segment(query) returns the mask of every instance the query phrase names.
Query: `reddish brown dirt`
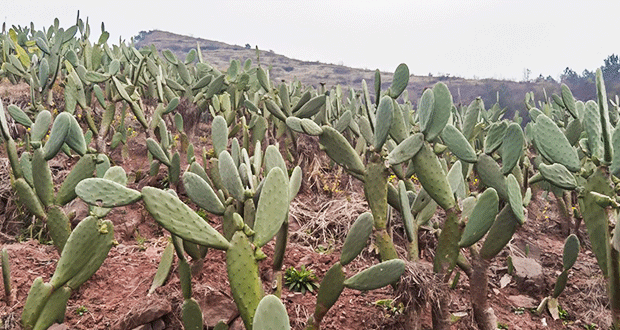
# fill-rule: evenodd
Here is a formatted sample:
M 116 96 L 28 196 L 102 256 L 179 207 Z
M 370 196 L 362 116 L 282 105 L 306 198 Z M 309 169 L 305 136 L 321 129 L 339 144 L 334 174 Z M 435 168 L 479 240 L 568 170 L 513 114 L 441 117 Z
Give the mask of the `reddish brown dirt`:
M 565 320 L 553 320 L 549 314 L 536 315 L 529 310 L 552 292 L 555 279 L 560 272 L 564 237 L 560 233 L 558 212 L 553 199 L 545 200 L 539 191 L 528 208 L 528 220 L 509 245 L 493 262 L 490 269 L 490 301 L 500 325 L 510 329 L 583 329 L 586 325 L 595 324 L 603 330 L 609 322 L 604 282 L 591 250 L 584 248 L 570 274 L 567 288 L 558 300 L 567 313 Z M 67 307 L 65 323 L 70 329 L 123 329 L 132 327 L 144 308 L 157 305 L 170 310 L 162 318 L 168 330 L 182 328 L 180 321 L 181 292 L 175 265 L 168 281 L 151 296 L 146 296 L 167 240 L 166 234 L 138 204 L 113 210 L 108 217 L 115 224 L 115 237 L 118 242 L 96 274 L 71 296 Z M 359 183 L 337 170 L 318 166 L 312 159 L 327 163 L 323 153 L 317 157 L 318 149 L 305 140 L 300 151 L 301 164 L 305 172 L 304 187 L 291 208 L 291 238 L 283 268 L 305 266 L 314 270 L 319 280 L 339 257 L 344 232 L 360 212 L 367 210 Z M 346 289 L 323 321 L 323 329 L 413 329 L 415 324 L 422 329 L 431 329 L 430 304 L 423 304 L 418 318 L 412 322 L 407 315 L 376 306 L 375 301 L 395 298 L 393 289 L 388 287 L 365 293 Z M 49 281 L 59 256 L 53 246 L 42 244 L 35 240 L 14 241 L 15 230 L 0 235 L 0 241 L 10 255 L 13 292 L 10 302 L 0 301 L 1 329 L 20 329 L 19 320 L 31 283 L 37 276 Z M 193 278 L 194 295 L 207 315 L 206 306 L 218 306 L 233 330 L 243 328 L 231 302 L 225 267 L 225 254 L 210 249 L 201 271 Z M 123 166 L 130 175 L 130 187 L 137 188 L 146 185 L 160 185 L 163 174 L 156 178 L 145 177 L 135 183 L 135 177 L 148 172 L 145 147 L 143 135 L 129 141 L 128 152 L 131 157 L 123 159 L 119 151 L 112 152 L 114 163 Z M 500 287 L 500 279 L 509 271 L 505 260 L 508 255 L 524 255 L 527 249 L 527 255 L 542 264 L 543 278 L 537 282 L 520 283 L 511 277 L 508 286 Z M 288 291 L 285 287 L 282 296 L 294 329 L 302 329 L 314 309 L 316 293 L 301 294 Z M 461 278 L 450 294 L 450 311 L 465 315 L 452 326 L 456 329 L 475 329 L 469 298 L 469 283 L 464 273 Z M 377 254 L 371 247 L 346 268 L 348 276 L 377 262 Z M 428 232 L 420 231 L 423 262 L 430 263 L 435 240 Z M 263 249 L 269 258 L 261 263 L 263 282 L 268 286 L 272 273 L 270 269 L 273 241 Z M 405 256 L 403 232 L 399 217 L 395 214 L 393 230 L 401 255 Z M 204 143 L 208 128 L 200 125 L 193 140 L 198 154 Z M 525 306 L 516 304 L 508 299 L 521 294 L 531 301 Z M 5 210 L 0 210 L 4 222 L 14 221 Z M 219 229 L 219 219 L 213 217 L 212 224 Z M 206 320 L 211 327 L 218 320 Z M 14 205 L 12 201 L 2 201 L 4 205 Z M 7 158 L 1 147 L 0 158 Z M 308 223 L 315 220 L 324 222 L 316 224 Z M 1 228 L 10 228 L 3 222 Z M 587 237 L 582 228 L 581 237 Z M 64 158 L 61 163 L 70 164 Z M 80 208 L 78 203 L 71 207 Z

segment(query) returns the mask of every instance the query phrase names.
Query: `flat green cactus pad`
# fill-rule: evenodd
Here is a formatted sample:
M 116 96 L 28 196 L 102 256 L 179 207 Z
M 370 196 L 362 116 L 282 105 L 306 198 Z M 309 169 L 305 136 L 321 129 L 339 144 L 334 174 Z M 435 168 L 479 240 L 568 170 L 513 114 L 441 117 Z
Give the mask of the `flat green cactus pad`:
M 289 318 L 285 307 L 282 303 L 279 298 L 273 295 L 267 295 L 259 302 L 254 319 L 254 325 L 253 330 L 289 330 L 290 328 Z
M 228 241 L 202 218 L 196 214 L 193 210 L 183 203 L 179 198 L 159 189 L 151 187 L 146 187 L 142 189 L 143 200 L 147 210 L 160 225 L 176 235 L 191 242 L 202 245 L 224 250 L 228 249 L 230 245 Z

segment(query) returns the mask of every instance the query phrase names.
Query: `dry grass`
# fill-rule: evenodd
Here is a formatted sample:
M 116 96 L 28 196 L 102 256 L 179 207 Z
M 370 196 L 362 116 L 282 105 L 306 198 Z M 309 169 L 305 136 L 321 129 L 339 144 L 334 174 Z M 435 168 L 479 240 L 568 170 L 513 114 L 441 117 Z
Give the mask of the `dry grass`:
M 362 213 L 367 211 L 363 197 L 356 194 L 346 196 L 329 197 L 324 195 L 314 195 L 311 200 L 305 199 L 302 201 L 296 200 L 291 203 L 290 212 L 290 218 L 299 225 L 299 229 L 295 230 L 291 233 L 292 240 L 315 248 L 327 242 L 331 245 L 335 244 L 339 245 L 343 242 L 350 227 L 357 217 Z
M 575 305 L 570 308 L 578 313 L 578 314 L 586 324 L 597 324 L 600 326 L 607 327 L 611 326 L 612 319 L 609 310 L 609 303 L 607 293 L 607 284 L 605 279 L 601 276 L 595 276 L 580 285 L 580 290 L 573 295 L 571 295 L 569 300 L 565 297 L 559 302 L 564 303 L 569 303 Z
M 0 211 L 0 229 L 1 241 L 4 243 L 15 241 L 14 237 L 21 227 L 15 219 L 18 218 L 18 214 L 22 213 L 19 206 L 17 205 L 11 182 L 10 176 L 11 168 L 8 158 L 0 158 Z

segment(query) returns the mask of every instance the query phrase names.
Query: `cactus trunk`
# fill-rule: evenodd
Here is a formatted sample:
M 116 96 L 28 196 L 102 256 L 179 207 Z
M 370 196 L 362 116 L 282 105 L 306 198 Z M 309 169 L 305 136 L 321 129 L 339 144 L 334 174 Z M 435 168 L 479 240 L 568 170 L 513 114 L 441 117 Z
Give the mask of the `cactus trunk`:
M 364 188 L 366 199 L 372 212 L 374 223 L 374 228 L 376 241 L 381 257 L 382 261 L 398 258 L 392 239 L 387 230 L 387 215 L 388 175 L 388 171 L 384 164 L 379 162 L 373 162 L 368 165 L 365 180 Z
M 489 260 L 487 259 L 481 258 L 473 246 L 470 250 L 472 255 L 472 273 L 470 277 L 470 291 L 474 317 L 474 318 L 480 330 L 495 330 L 497 327 L 497 319 L 492 308 L 490 306 L 487 298 L 488 286 L 488 276 L 487 272 L 489 265 Z
M 408 239 L 411 239 L 409 240 L 407 248 L 409 261 L 414 262 L 416 262 L 420 260 L 419 255 L 418 234 L 419 227 L 415 222 L 413 228 L 414 235 Z
M 608 282 L 609 287 L 608 288 L 612 318 L 612 329 L 616 330 L 620 330 L 620 253 L 610 244 L 607 251 Z

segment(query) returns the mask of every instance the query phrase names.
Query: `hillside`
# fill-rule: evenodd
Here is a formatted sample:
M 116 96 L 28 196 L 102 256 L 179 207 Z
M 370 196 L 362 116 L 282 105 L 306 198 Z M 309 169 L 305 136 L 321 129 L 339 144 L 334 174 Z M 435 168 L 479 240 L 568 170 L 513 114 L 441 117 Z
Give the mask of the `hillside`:
M 543 95 L 543 87 L 549 95 L 559 91 L 559 84 L 548 82 L 519 82 L 489 79 L 476 80 L 442 76 L 417 76 L 411 75 L 408 87 L 410 100 L 415 104 L 421 95 L 425 87 L 429 87 L 440 81 L 446 82 L 455 98 L 455 103 L 468 104 L 477 97 L 482 97 L 488 109 L 496 102 L 499 93 L 500 106 L 507 107 L 510 115 L 516 110 L 524 112 L 525 108 L 523 101 L 526 92 L 534 91 L 537 99 L 541 99 Z M 363 78 L 372 87 L 374 79 L 374 70 L 359 69 L 339 65 L 316 62 L 307 62 L 289 58 L 270 51 L 260 50 L 260 57 L 261 64 L 271 67 L 270 76 L 273 81 L 292 81 L 295 77 L 305 84 L 317 86 L 322 83 L 332 86 L 338 84 L 360 90 Z M 179 58 L 184 58 L 189 51 L 199 45 L 205 60 L 219 69 L 226 69 L 233 58 L 243 61 L 249 58 L 256 62 L 256 49 L 235 45 L 230 45 L 225 43 L 175 34 L 168 32 L 154 30 L 141 33 L 136 44 L 137 48 L 153 45 L 158 49 L 171 49 Z M 382 72 L 383 88 L 389 87 L 392 77 L 390 72 Z

